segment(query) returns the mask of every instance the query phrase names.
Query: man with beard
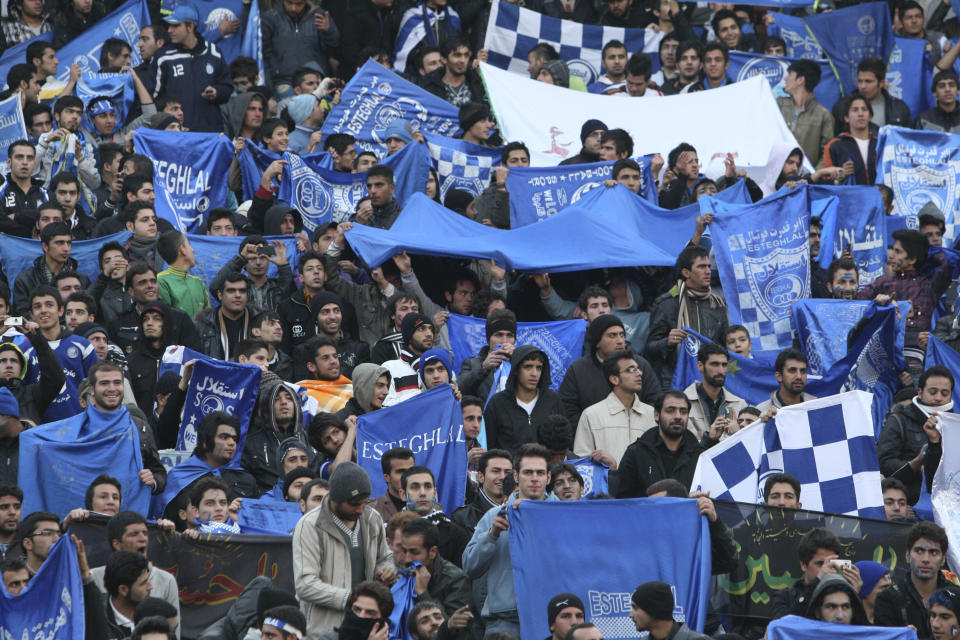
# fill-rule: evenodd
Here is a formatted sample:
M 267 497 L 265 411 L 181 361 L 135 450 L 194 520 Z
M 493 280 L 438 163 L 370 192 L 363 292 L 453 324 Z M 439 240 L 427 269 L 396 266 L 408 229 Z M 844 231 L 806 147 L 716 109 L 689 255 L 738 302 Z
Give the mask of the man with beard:
M 859 281 L 857 264 L 852 257 L 842 257 L 831 262 L 827 274 L 828 278 L 826 286 L 831 298 L 843 300 L 855 300 Z
M 779 353 L 775 362 L 775 376 L 779 385 L 778 389 L 772 392 L 769 399 L 758 405 L 758 409 L 766 415 L 760 416 L 763 422 L 776 413 L 777 409 L 815 399 L 815 397 L 805 392 L 807 381 L 807 375 L 808 363 L 807 358 L 800 350 L 789 348 Z
M 463 551 L 470 539 L 471 531 L 452 521 L 439 504 L 435 478 L 432 471 L 424 466 L 413 466 L 404 471 L 401 481 L 401 497 L 406 503 L 406 510 L 416 511 L 418 515 L 437 527 L 439 555 L 459 567 L 462 557 Z
M 691 403 L 683 392 L 671 389 L 666 391 L 655 407 L 654 415 L 658 428 L 648 430 L 626 449 L 618 468 L 620 482 L 616 498 L 646 497 L 649 485 L 667 478 L 677 479 L 689 490 L 701 448 L 697 438 L 687 427 Z
M 442 541 L 440 530 L 426 518 L 418 518 L 403 525 L 401 546 L 407 565 L 415 577 L 416 603 L 431 601 L 440 606 L 447 616 L 452 616 L 459 609 L 472 601 L 471 585 L 465 573 L 457 566 L 441 555 L 440 548 Z M 411 566 L 414 561 L 421 565 L 415 568 Z
M 925 465 L 929 474 L 928 489 L 932 488 L 932 471 L 936 471 L 942 452 L 941 434 L 936 427 L 939 413 L 953 411 L 952 395 L 955 382 L 951 370 L 939 365 L 928 368 L 920 377 L 917 394 L 909 404 L 895 406 L 886 417 L 877 443 L 877 451 L 881 472 L 886 477 L 896 477 L 907 487 L 908 501 L 912 506 L 919 500 Z
M 293 570 L 296 593 L 311 630 L 331 629 L 346 621 L 345 612 L 357 613 L 350 607 L 360 598 L 351 598 L 351 590 L 367 580 L 377 579 L 388 584 L 394 581 L 393 556 L 387 545 L 383 518 L 367 503 L 371 493 L 371 482 L 365 471 L 355 463 L 345 461 L 338 465 L 329 480 L 329 492 L 320 505 L 302 517 L 294 530 L 292 544 Z
M 729 357 L 725 349 L 713 343 L 704 343 L 698 353 L 697 366 L 702 378 L 702 382 L 689 385 L 684 392 L 692 404 L 689 419 L 689 427 L 698 438 L 708 437 L 706 444 L 712 444 L 739 430 L 739 426 L 735 419 L 747 404 L 743 399 L 724 389 Z
M 46 184 L 51 180 L 54 158 L 60 148 L 68 139 L 73 139 L 75 146 L 74 150 L 79 177 L 88 188 L 95 189 L 101 185 L 101 176 L 97 169 L 93 146 L 84 138 L 80 128 L 84 106 L 80 99 L 72 95 L 62 95 L 54 104 L 54 119 L 58 127 L 39 137 L 35 154 L 40 160 L 39 176 Z
M 393 405 L 420 393 L 418 371 L 420 367 L 420 358 L 427 351 L 433 348 L 436 335 L 434 324 L 427 316 L 417 313 L 407 313 L 401 323 L 401 330 L 405 346 L 401 351 L 399 359 L 386 361 L 382 364 L 391 372 L 391 388 L 388 396 L 384 403 L 385 406 Z
M 14 540 L 15 540 L 22 510 L 23 492 L 18 486 L 11 484 L 0 484 L 0 561 L 7 558 Z
M 317 335 L 326 336 L 336 344 L 342 374 L 351 378 L 355 366 L 370 361 L 370 351 L 368 342 L 356 340 L 345 332 L 343 326 L 343 308 L 344 304 L 341 298 L 332 292 L 322 291 L 313 297 L 310 304 L 311 313 L 315 321 Z M 303 378 L 307 377 L 308 372 L 304 372 L 301 367 L 305 367 L 305 363 L 300 359 L 295 358 L 294 365 L 296 374 Z

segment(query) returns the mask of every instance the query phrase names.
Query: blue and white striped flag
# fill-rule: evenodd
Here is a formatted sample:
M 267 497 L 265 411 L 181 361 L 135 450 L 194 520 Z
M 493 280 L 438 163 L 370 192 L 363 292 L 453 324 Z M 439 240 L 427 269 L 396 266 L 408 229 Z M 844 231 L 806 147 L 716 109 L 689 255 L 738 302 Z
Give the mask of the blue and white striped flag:
M 442 24 L 442 28 L 449 34 L 462 32 L 461 22 L 458 14 L 451 6 L 445 6 L 439 13 L 430 8 L 423 1 L 408 10 L 403 14 L 398 32 L 394 54 L 394 68 L 401 72 L 405 69 L 408 56 L 419 43 L 425 39 L 433 45 L 438 45 L 433 34 L 439 19 Z
M 441 201 L 445 198 L 448 190 L 452 188 L 468 192 L 478 197 L 489 184 L 492 168 L 501 165 L 501 149 L 485 147 L 458 139 L 428 133 L 424 133 L 433 167 L 437 171 Z
M 491 7 L 484 45 L 488 52 L 488 63 L 496 67 L 524 75 L 528 74 L 528 53 L 536 44 L 543 43 L 552 45 L 567 64 L 571 73 L 580 77 L 588 85 L 596 81 L 602 73 L 602 49 L 605 43 L 614 39 L 623 42 L 630 53 L 644 51 L 656 53 L 661 36 L 650 30 L 591 25 L 585 25 L 572 21 L 555 18 L 506 2 L 494 1 Z
M 763 486 L 768 476 L 782 472 L 793 474 L 800 483 L 805 508 L 815 511 L 864 517 L 883 518 L 883 504 L 880 486 L 881 480 L 871 413 L 872 394 L 862 391 L 851 391 L 780 409 L 774 419 L 747 427 L 700 455 L 692 486 L 710 493 L 716 499 L 753 503 L 761 503 Z

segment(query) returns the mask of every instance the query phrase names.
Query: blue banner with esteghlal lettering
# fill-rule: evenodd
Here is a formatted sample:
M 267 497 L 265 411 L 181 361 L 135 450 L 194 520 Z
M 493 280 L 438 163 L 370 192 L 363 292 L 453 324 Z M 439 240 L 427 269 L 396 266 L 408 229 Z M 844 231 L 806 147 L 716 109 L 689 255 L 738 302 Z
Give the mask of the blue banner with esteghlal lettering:
M 153 159 L 155 168 L 154 185 L 156 191 L 168 194 L 173 207 L 174 220 L 169 220 L 177 229 L 187 232 L 197 232 L 203 223 L 205 214 L 213 208 L 225 206 L 229 168 L 234 156 L 233 146 L 228 138 L 221 134 L 171 131 L 158 131 L 146 128 L 139 128 L 132 133 L 136 151 Z M 166 209 L 158 206 L 158 215 L 171 215 Z
M 413 128 L 440 135 L 453 137 L 459 133 L 458 109 L 444 100 L 409 82 L 371 59 L 362 66 L 342 90 L 340 101 L 326 117 L 322 129 L 325 138 L 334 133 L 345 133 L 355 136 L 357 150 L 371 151 L 380 156 L 386 152 L 384 133 L 393 120 L 401 119 L 411 124 Z
M 196 445 L 197 439 L 196 429 L 199 422 L 205 415 L 214 411 L 224 411 L 239 418 L 243 435 L 237 445 L 238 452 L 243 450 L 244 438 L 256 401 L 262 372 L 258 366 L 214 360 L 198 360 L 195 364 L 188 388 L 182 416 L 181 426 L 177 440 L 177 450 L 192 450 Z
M 407 447 L 414 451 L 418 464 L 428 467 L 433 472 L 436 482 L 438 500 L 447 514 L 463 504 L 467 469 L 466 447 L 461 408 L 448 385 L 439 385 L 433 388 L 394 405 L 360 416 L 357 425 L 357 451 L 358 463 L 370 476 L 373 495 L 383 495 L 387 489 L 381 468 L 381 456 L 389 449 L 400 446 Z

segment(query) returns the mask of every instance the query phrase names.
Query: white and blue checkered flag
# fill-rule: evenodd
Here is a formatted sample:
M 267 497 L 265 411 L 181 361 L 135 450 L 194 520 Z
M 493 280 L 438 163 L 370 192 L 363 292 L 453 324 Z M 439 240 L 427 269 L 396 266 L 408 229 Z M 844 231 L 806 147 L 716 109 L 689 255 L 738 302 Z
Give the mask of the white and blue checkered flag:
M 437 45 L 433 32 L 439 20 L 447 34 L 458 33 L 462 32 L 461 22 L 458 13 L 451 7 L 445 6 L 438 12 L 426 6 L 426 2 L 422 2 L 409 9 L 403 14 L 398 32 L 394 54 L 394 68 L 402 73 L 406 66 L 408 57 L 420 42 L 426 39 L 430 44 Z
M 468 192 L 478 197 L 489 184 L 491 169 L 501 164 L 501 149 L 485 147 L 458 139 L 432 134 L 424 133 L 433 167 L 437 171 L 441 202 L 450 188 Z
M 505 2 L 494 0 L 491 7 L 484 45 L 488 52 L 488 63 L 499 68 L 526 75 L 528 64 L 527 54 L 536 44 L 545 43 L 552 45 L 568 65 L 571 73 L 582 78 L 588 86 L 602 74 L 602 48 L 609 40 L 618 40 L 624 43 L 629 53 L 644 51 L 656 53 L 661 36 L 651 30 L 587 25 L 551 17 Z
M 776 473 L 785 472 L 795 476 L 801 484 L 801 496 L 805 509 L 821 512 L 883 518 L 883 506 L 880 474 L 871 415 L 872 394 L 862 391 L 852 391 L 780 409 L 775 418 L 765 424 L 755 423 L 701 454 L 692 485 L 718 499 L 752 503 L 762 503 L 762 489 L 767 477 Z

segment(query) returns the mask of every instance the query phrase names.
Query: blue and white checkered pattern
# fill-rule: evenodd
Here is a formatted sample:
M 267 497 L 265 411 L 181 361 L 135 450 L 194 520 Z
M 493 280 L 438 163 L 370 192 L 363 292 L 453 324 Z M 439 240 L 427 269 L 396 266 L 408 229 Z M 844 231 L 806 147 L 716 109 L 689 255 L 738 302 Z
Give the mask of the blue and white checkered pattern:
M 852 391 L 781 409 L 775 419 L 763 425 L 758 424 L 743 430 L 701 455 L 693 484 L 716 498 L 746 502 L 761 502 L 763 482 L 767 476 L 780 472 L 790 473 L 800 481 L 804 508 L 822 512 L 882 518 L 881 476 L 876 452 L 871 413 L 872 393 Z
M 615 39 L 624 43 L 629 53 L 657 50 L 657 39 L 652 31 L 587 25 L 551 17 L 505 2 L 494 1 L 491 8 L 484 46 L 488 50 L 488 64 L 517 73 L 527 74 L 528 61 L 527 56 L 531 48 L 540 43 L 550 43 L 569 66 L 571 73 L 580 76 L 588 85 L 596 80 L 602 73 L 602 48 L 605 43 Z
M 452 138 L 424 133 L 427 143 L 433 167 L 437 171 L 441 202 L 445 198 L 448 190 L 452 188 L 468 192 L 477 197 L 489 184 L 492 167 L 499 166 L 501 153 L 500 148 L 489 148 Z

